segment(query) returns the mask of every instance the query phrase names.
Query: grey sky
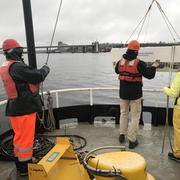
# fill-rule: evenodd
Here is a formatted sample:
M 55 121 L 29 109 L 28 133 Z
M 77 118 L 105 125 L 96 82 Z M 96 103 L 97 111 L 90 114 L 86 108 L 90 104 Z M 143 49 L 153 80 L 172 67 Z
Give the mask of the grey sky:
M 68 44 L 90 44 L 91 42 L 96 40 L 102 43 L 108 42 L 113 43 L 126 42 L 132 32 L 145 14 L 152 0 L 63 0 L 61 12 L 53 44 L 56 45 L 58 41 L 62 41 Z M 24 47 L 26 43 L 22 3 L 22 0 L 0 0 L 0 20 L 1 24 L 0 33 L 0 45 L 6 38 L 16 38 Z M 56 18 L 60 0 L 31 0 L 36 45 L 49 45 L 51 38 Z M 173 42 L 172 37 L 155 3 L 153 4 L 152 10 L 145 24 L 139 39 L 140 42 L 157 42 L 162 41 L 169 42 Z M 178 22 L 180 14 L 180 0 L 158 0 L 167 16 L 174 27 L 178 34 L 180 34 L 180 23 Z M 136 39 L 138 34 L 139 28 L 132 38 L 132 39 Z M 176 41 L 180 41 L 178 38 Z

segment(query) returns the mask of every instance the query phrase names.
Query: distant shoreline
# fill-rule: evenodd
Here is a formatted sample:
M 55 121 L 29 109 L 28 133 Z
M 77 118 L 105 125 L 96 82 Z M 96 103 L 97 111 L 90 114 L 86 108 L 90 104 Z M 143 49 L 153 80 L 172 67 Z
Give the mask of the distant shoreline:
M 178 72 L 180 69 L 171 69 L 168 67 L 164 67 L 166 68 L 157 68 L 157 71 L 160 72 L 169 72 L 171 70 L 173 72 Z

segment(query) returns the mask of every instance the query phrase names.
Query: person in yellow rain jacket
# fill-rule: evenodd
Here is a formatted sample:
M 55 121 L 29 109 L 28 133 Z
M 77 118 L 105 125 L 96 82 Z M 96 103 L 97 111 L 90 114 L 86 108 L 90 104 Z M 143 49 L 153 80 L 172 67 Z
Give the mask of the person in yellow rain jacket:
M 168 155 L 170 159 L 175 160 L 175 161 L 180 163 L 180 72 L 178 72 L 175 77 L 171 85 L 171 87 L 164 87 L 163 92 L 164 90 L 164 93 L 173 98 L 175 98 L 175 100 L 173 112 L 173 118 L 174 136 L 174 147 L 173 152 L 169 152 Z

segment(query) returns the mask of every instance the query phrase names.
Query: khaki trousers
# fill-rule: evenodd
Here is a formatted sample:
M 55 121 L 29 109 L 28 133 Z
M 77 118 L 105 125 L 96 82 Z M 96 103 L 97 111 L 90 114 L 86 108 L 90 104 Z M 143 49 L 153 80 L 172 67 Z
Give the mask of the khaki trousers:
M 120 118 L 120 134 L 124 134 L 125 136 L 127 133 L 128 140 L 132 142 L 136 141 L 136 137 L 139 127 L 139 123 L 141 112 L 142 107 L 141 106 L 141 98 L 140 98 L 136 100 L 130 100 L 120 99 L 120 113 L 121 111 Z M 131 113 L 131 120 L 128 129 L 128 121 L 129 109 Z
M 174 151 L 173 153 L 175 157 L 180 158 L 180 109 L 178 109 L 174 107 L 173 114 L 173 119 L 174 135 Z

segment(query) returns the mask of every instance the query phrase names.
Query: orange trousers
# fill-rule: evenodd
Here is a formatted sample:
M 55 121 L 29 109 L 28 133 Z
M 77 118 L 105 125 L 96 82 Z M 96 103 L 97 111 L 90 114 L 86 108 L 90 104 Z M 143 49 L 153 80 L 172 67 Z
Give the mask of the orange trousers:
M 36 113 L 35 111 L 35 113 L 21 116 L 9 117 L 12 125 L 13 130 L 15 134 L 13 141 L 14 149 L 14 153 L 15 157 L 18 157 L 18 161 L 22 162 L 27 161 L 32 159 L 34 137 L 35 131 Z

